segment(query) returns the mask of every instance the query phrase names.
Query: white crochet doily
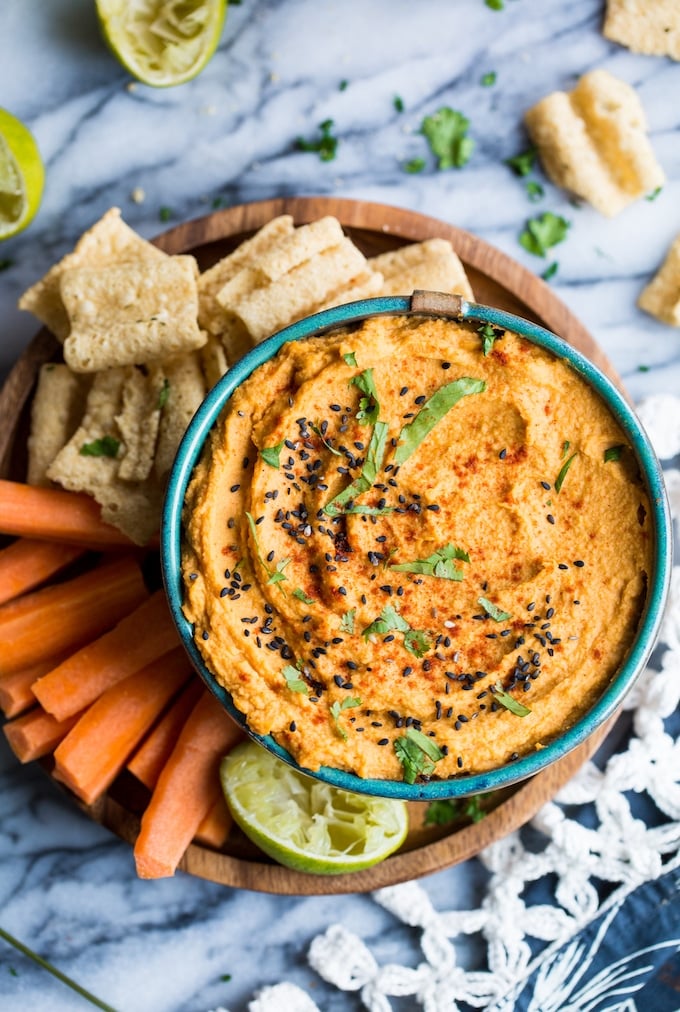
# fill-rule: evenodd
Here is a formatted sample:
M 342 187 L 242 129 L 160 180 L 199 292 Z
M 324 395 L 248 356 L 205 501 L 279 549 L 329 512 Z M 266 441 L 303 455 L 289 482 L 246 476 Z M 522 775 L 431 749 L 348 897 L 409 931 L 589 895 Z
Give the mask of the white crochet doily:
M 343 991 L 358 992 L 365 1007 L 373 1012 L 390 1012 L 392 996 L 409 1000 L 408 1008 L 421 1008 L 427 1012 L 456 1012 L 461 1006 L 511 1012 L 514 997 L 540 962 L 607 910 L 615 910 L 632 890 L 677 864 L 680 841 L 680 741 L 671 737 L 664 725 L 680 703 L 680 565 L 673 569 L 671 594 L 656 652 L 625 703 L 631 714 L 631 729 L 619 749 L 598 765 L 589 761 L 553 801 L 545 805 L 530 823 L 534 844 L 527 850 L 522 829 L 491 845 L 478 856 L 489 877 L 477 908 L 465 910 L 438 910 L 417 881 L 377 890 L 372 898 L 399 920 L 421 931 L 422 962 L 414 968 L 393 964 L 380 966 L 361 938 L 342 924 L 334 924 L 310 943 L 308 962 L 323 979 Z M 680 398 L 659 394 L 643 402 L 637 411 L 663 463 L 680 454 Z M 295 984 L 283 983 L 263 989 L 248 1005 L 251 1012 L 320 1012 L 312 998 Z M 462 967 L 457 948 L 474 937 L 486 946 L 486 966 L 475 970 Z M 669 465 L 665 474 L 674 519 L 680 518 L 680 470 Z M 634 814 L 634 797 L 647 796 L 662 815 L 651 827 Z M 571 960 L 579 958 L 576 945 Z

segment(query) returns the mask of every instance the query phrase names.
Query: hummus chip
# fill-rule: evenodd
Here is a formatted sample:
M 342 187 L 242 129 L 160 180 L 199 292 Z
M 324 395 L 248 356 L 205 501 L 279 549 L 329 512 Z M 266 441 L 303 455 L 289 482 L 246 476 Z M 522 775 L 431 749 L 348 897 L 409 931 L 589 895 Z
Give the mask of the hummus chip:
M 153 366 L 146 372 L 135 366 L 128 366 L 125 371 L 125 379 L 123 384 L 121 410 L 114 418 L 125 446 L 125 452 L 118 469 L 118 476 L 125 481 L 144 481 L 149 475 L 153 465 L 165 386 L 163 373 L 159 366 Z
M 384 282 L 378 294 L 383 296 L 392 295 L 408 295 L 417 289 L 431 290 L 460 295 L 468 299 L 474 299 L 473 293 L 462 264 L 448 240 L 436 238 L 420 243 L 411 244 L 370 259 L 369 265 L 384 276 Z
M 162 365 L 165 392 L 154 465 L 154 472 L 158 480 L 163 482 L 171 468 L 177 448 L 195 412 L 207 392 L 206 384 L 197 353 L 189 353 L 166 361 Z
M 634 52 L 653 55 L 668 56 L 680 61 L 680 6 L 676 0 L 608 0 L 603 30 L 605 37 L 626 47 Z
M 47 468 L 74 433 L 84 413 L 89 378 L 72 372 L 66 365 L 58 363 L 46 363 L 40 369 L 37 386 L 32 400 L 30 430 L 27 444 L 28 452 L 27 483 L 33 485 L 48 485 Z
M 525 113 L 525 123 L 547 174 L 555 184 L 569 190 L 586 200 L 604 215 L 615 216 L 631 203 L 662 185 L 665 177 L 648 139 L 644 110 L 634 89 L 605 70 L 595 70 L 582 76 L 571 93 L 554 92 L 543 99 Z
M 81 237 L 73 251 L 52 267 L 45 276 L 22 295 L 19 301 L 19 308 L 32 312 L 62 343 L 69 333 L 70 325 L 60 292 L 61 276 L 65 270 L 81 267 L 95 268 L 129 261 L 158 260 L 164 259 L 166 255 L 131 229 L 120 217 L 120 209 L 113 207 Z
M 61 274 L 60 291 L 72 327 L 64 343 L 64 358 L 74 371 L 89 372 L 131 364 L 138 364 L 201 347 L 207 339 L 197 324 L 198 301 L 196 284 L 197 266 L 192 256 L 172 256 L 159 260 L 115 265 L 105 269 L 71 268 Z
M 217 337 L 213 335 L 208 335 L 206 343 L 200 350 L 200 355 L 203 374 L 205 378 L 207 388 L 211 389 L 228 370 L 229 367 L 224 347 Z
M 664 262 L 652 280 L 644 289 L 638 299 L 638 306 L 664 323 L 674 326 L 680 326 L 680 235 L 672 244 Z

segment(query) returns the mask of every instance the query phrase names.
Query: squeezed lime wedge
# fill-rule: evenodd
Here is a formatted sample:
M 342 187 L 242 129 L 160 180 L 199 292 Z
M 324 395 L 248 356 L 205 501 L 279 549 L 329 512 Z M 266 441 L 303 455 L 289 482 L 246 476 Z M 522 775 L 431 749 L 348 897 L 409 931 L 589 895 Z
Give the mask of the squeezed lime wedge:
M 336 788 L 299 773 L 254 742 L 244 742 L 233 749 L 222 761 L 220 771 L 223 790 L 234 820 L 248 837 L 265 853 L 284 866 L 312 874 L 340 874 L 368 868 L 389 856 L 404 842 L 408 829 L 407 807 L 403 801 L 361 795 Z
M 21 121 L 4 109 L 0 109 L 0 240 L 8 238 L 22 231 L 34 217 L 40 204 L 44 183 L 44 166 L 36 142 L 28 129 Z
M 155 87 L 166 87 L 184 83 L 196 77 L 207 64 L 218 45 L 226 13 L 227 0 L 96 0 L 97 12 L 104 37 L 121 64 L 139 81 Z

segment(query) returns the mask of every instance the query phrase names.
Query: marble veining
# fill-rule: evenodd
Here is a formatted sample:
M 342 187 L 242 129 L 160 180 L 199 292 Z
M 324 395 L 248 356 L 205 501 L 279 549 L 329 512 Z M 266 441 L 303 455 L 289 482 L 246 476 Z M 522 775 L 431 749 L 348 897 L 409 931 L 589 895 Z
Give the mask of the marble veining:
M 158 91 L 133 84 L 102 44 L 90 0 L 4 0 L 0 14 L 2 104 L 31 125 L 47 164 L 47 182 L 42 208 L 30 228 L 0 250 L 13 264 L 0 274 L 0 374 L 6 373 L 38 327 L 33 319 L 15 308 L 16 300 L 110 205 L 119 205 L 127 222 L 148 238 L 164 230 L 159 209 L 171 209 L 169 225 L 208 213 L 217 200 L 226 205 L 282 195 L 333 194 L 402 206 L 435 216 L 477 234 L 539 274 L 552 259 L 560 262 L 552 286 L 599 342 L 635 399 L 680 389 L 680 335 L 638 310 L 634 301 L 680 228 L 680 66 L 668 59 L 637 56 L 601 37 L 602 0 L 508 0 L 498 13 L 479 0 L 246 0 L 230 9 L 218 52 L 199 79 L 180 88 Z M 149 883 L 136 880 L 130 848 L 87 819 L 37 768 L 20 768 L 3 743 L 0 747 L 0 924 L 108 1003 L 128 1012 L 198 1012 L 221 1005 L 242 1012 L 259 987 L 285 979 L 297 982 L 328 1012 L 362 1008 L 358 995 L 341 994 L 319 979 L 304 958 L 311 938 L 337 920 L 361 934 L 381 962 L 418 963 L 413 934 L 365 895 L 295 898 L 241 892 L 179 874 L 172 880 Z M 526 147 L 521 112 L 551 90 L 570 88 L 581 73 L 602 66 L 636 86 L 647 113 L 651 139 L 669 180 L 655 201 L 640 200 L 612 221 L 573 203 L 537 170 L 532 175 L 546 190 L 535 205 L 503 161 Z M 9 1012 L 64 1012 L 88 1006 L 61 984 L 0 942 L 0 1008 Z M 438 172 L 419 131 L 422 118 L 445 104 L 467 115 L 476 151 L 464 169 Z M 564 215 L 572 223 L 568 238 L 545 262 L 527 254 L 516 241 L 526 219 L 545 210 Z M 434 903 L 473 905 L 485 872 L 473 861 L 422 880 Z M 297 137 L 313 138 L 324 119 L 332 119 L 339 144 L 334 162 L 295 149 Z M 426 171 L 408 175 L 403 163 L 422 155 Z M 494 70 L 496 85 L 484 88 L 479 79 Z M 138 187 L 146 194 L 141 204 L 131 198 Z

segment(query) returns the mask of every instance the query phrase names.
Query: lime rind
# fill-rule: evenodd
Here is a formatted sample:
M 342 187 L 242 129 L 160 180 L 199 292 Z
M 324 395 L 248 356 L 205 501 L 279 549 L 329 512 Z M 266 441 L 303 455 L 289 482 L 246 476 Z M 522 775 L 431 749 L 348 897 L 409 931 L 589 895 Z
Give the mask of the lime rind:
M 205 67 L 217 48 L 225 19 L 227 6 L 226 0 L 97 0 L 97 10 L 102 31 L 111 50 L 124 67 L 141 82 L 156 87 L 168 87 L 184 83 L 196 77 Z
M 0 108 L 0 239 L 6 239 L 22 231 L 33 219 L 40 205 L 44 186 L 44 165 L 35 139 L 26 126 L 6 110 Z
M 283 865 L 302 871 L 319 874 L 340 874 L 370 867 L 394 852 L 403 842 L 409 827 L 405 802 L 355 794 L 336 788 L 300 774 L 251 741 L 238 746 L 223 760 L 220 772 L 224 793 L 235 821 L 249 838 L 268 855 Z

